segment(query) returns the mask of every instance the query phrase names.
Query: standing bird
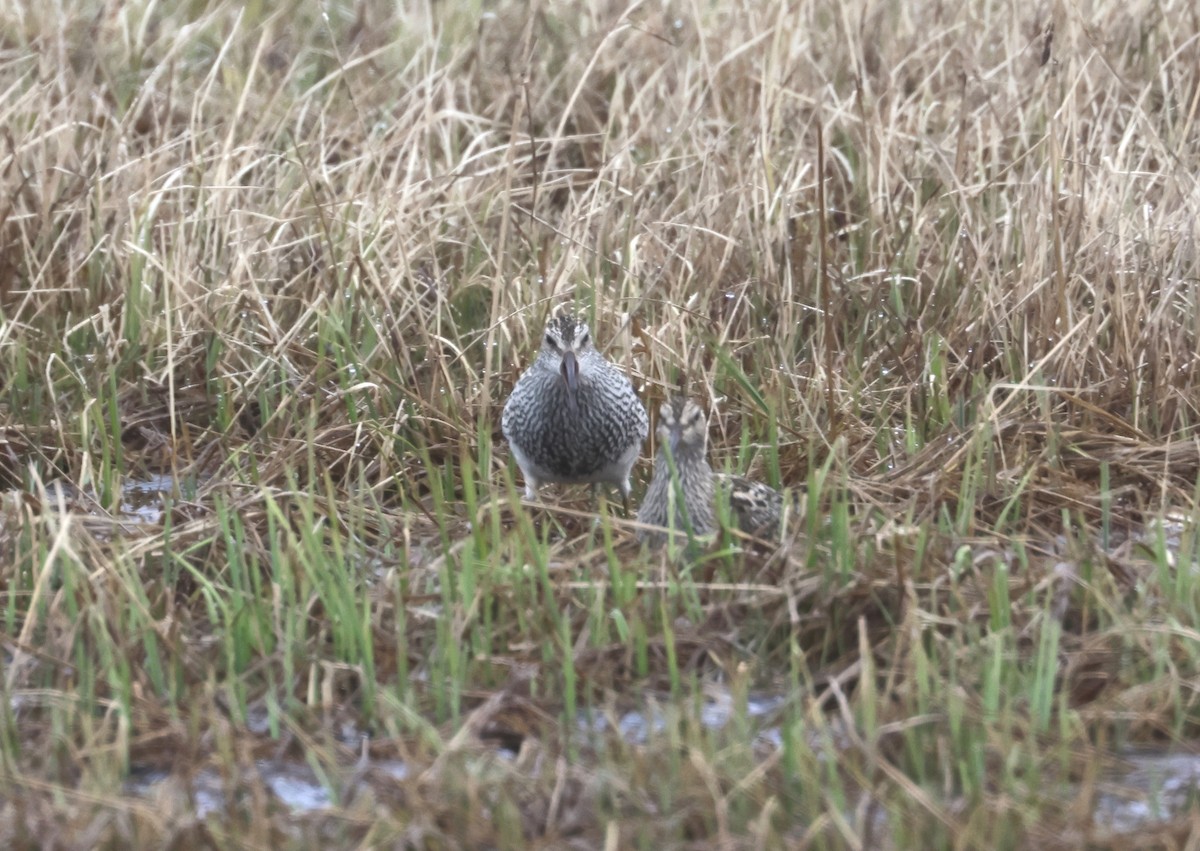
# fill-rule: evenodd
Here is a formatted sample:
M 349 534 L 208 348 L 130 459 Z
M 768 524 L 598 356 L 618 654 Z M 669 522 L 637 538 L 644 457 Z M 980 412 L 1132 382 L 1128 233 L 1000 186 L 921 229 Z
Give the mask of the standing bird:
M 638 513 L 638 521 L 644 524 L 672 528 L 678 531 L 690 530 L 693 536 L 707 535 L 718 528 L 714 501 L 718 490 L 728 502 L 732 519 L 741 531 L 758 536 L 772 537 L 776 534 L 783 511 L 783 497 L 778 491 L 762 483 L 739 476 L 714 473 L 707 460 L 707 421 L 699 405 L 686 397 L 675 396 L 661 407 L 657 432 L 660 440 L 653 478 Z M 641 529 L 638 538 L 659 546 L 665 539 L 665 533 Z
M 630 474 L 648 432 L 648 417 L 628 376 L 594 349 L 587 324 L 575 315 L 560 313 L 548 321 L 539 355 L 517 381 L 502 413 L 502 431 L 525 478 L 525 498 L 534 499 L 540 485 L 547 482 L 570 483 L 610 483 L 618 487 L 628 514 Z
M 640 523 L 673 529 L 678 532 L 690 531 L 693 536 L 705 536 L 716 529 L 714 507 L 714 474 L 706 458 L 706 420 L 703 412 L 697 404 L 686 397 L 676 396 L 663 404 L 660 410 L 657 432 L 659 443 L 652 480 L 639 509 L 637 518 Z M 640 529 L 637 536 L 657 546 L 664 542 L 667 533 Z

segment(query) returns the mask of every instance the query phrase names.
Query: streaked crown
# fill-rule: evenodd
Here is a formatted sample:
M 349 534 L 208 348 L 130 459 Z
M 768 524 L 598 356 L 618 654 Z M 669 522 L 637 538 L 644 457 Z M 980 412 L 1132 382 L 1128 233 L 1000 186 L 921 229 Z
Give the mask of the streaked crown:
M 672 452 L 678 453 L 680 449 L 705 451 L 707 435 L 705 414 L 698 404 L 688 397 L 676 396 L 661 405 L 658 427 L 658 436 L 664 442 L 670 445 Z
M 551 317 L 547 324 L 543 340 L 543 349 L 559 355 L 569 351 L 581 352 L 592 344 L 588 325 L 580 318 L 568 312 L 562 312 Z

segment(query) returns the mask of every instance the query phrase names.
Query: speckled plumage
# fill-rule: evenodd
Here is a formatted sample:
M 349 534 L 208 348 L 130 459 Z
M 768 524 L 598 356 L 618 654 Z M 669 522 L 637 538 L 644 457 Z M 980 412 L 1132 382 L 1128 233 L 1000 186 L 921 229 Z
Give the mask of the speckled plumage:
M 519 378 L 503 410 L 502 431 L 525 478 L 525 498 L 533 499 L 542 483 L 610 483 L 617 486 L 626 501 L 630 491 L 630 473 L 648 433 L 648 416 L 627 375 L 595 350 L 586 323 L 567 313 L 553 316 L 547 325 L 538 357 Z
M 731 515 L 739 529 L 749 534 L 768 539 L 775 537 L 783 511 L 783 495 L 769 485 L 740 476 L 721 473 L 716 476 L 717 486 L 728 501 Z
M 669 528 L 682 532 L 688 529 L 696 536 L 710 534 L 716 527 L 714 508 L 714 475 L 706 457 L 707 424 L 703 412 L 695 402 L 683 397 L 676 397 L 663 404 L 660 410 L 657 432 L 660 441 L 652 480 L 636 516 L 640 523 Z M 666 533 L 639 529 L 638 538 L 659 545 L 666 539 Z M 670 469 L 673 461 L 678 481 L 677 488 Z
M 696 536 L 708 535 L 717 528 L 715 501 L 718 490 L 729 505 L 731 519 L 741 531 L 761 537 L 771 538 L 777 533 L 783 510 L 783 497 L 779 492 L 765 484 L 739 476 L 713 472 L 707 460 L 707 422 L 702 410 L 694 401 L 676 396 L 661 407 L 657 432 L 660 440 L 653 478 L 638 513 L 638 521 L 647 524 L 685 530 L 685 513 L 692 532 Z M 666 533 L 641 530 L 638 537 L 657 545 L 665 540 Z M 669 448 L 679 482 L 677 491 L 666 453 Z

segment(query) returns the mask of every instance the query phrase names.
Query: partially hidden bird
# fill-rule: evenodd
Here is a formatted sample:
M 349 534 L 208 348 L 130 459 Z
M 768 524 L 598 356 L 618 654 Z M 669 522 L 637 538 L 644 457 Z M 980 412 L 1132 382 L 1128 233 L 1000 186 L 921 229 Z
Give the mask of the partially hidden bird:
M 741 531 L 760 537 L 773 537 L 777 532 L 783 512 L 783 495 L 768 485 L 740 476 L 714 472 L 707 459 L 707 420 L 698 403 L 684 396 L 674 396 L 661 406 L 657 429 L 659 443 L 652 480 L 637 514 L 639 523 L 660 528 L 639 530 L 638 537 L 655 545 L 663 543 L 671 530 L 700 537 L 710 534 L 718 528 L 716 501 L 718 496 L 727 501 L 731 519 Z

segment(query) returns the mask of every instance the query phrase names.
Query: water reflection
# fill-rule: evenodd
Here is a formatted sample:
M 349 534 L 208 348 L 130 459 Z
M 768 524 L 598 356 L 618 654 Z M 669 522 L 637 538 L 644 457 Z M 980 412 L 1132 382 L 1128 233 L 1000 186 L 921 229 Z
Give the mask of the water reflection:
M 660 706 L 655 705 L 644 711 L 632 710 L 623 713 L 613 726 L 605 715 L 582 710 L 577 716 L 577 727 L 585 732 L 602 733 L 611 726 L 622 741 L 628 744 L 645 745 L 652 736 L 667 730 L 668 713 Z M 699 710 L 699 723 L 709 730 L 720 730 L 737 717 L 735 700 L 730 692 L 715 688 L 710 690 Z M 775 712 L 784 706 L 786 699 L 782 694 L 758 694 L 746 698 L 745 717 L 749 720 L 760 719 Z M 758 737 L 769 742 L 782 743 L 782 735 L 776 726 L 757 731 Z
M 1089 833 L 1119 836 L 1157 827 L 1186 815 L 1200 794 L 1200 756 L 1190 754 L 1142 752 L 1121 753 L 1119 767 L 1108 773 L 1097 789 Z M 154 800 L 168 810 L 182 800 L 199 820 L 226 812 L 230 800 L 222 773 L 206 768 L 185 778 L 162 768 L 133 768 L 125 785 L 126 794 Z M 260 782 L 278 804 L 295 815 L 336 807 L 335 795 L 304 762 L 281 760 L 258 760 L 255 764 L 256 777 L 232 782 Z M 412 773 L 409 764 L 395 758 L 366 761 L 330 777 L 347 801 L 370 788 L 408 780 Z M 667 726 L 667 713 L 656 709 L 645 713 L 626 712 L 611 726 L 606 719 L 580 720 L 581 728 L 591 733 L 617 732 L 625 743 L 639 747 Z M 710 729 L 722 729 L 734 716 L 719 707 L 720 699 L 712 701 L 700 714 L 701 724 Z M 770 696 L 747 701 L 747 717 L 767 717 L 783 704 L 783 697 Z M 755 734 L 756 744 L 772 749 L 783 747 L 780 727 L 766 727 Z M 887 814 L 881 810 L 877 814 L 876 836 L 888 836 Z M 1084 794 L 1077 786 L 1070 794 Z
M 164 510 L 164 501 L 177 489 L 174 477 L 167 474 L 150 476 L 148 479 L 127 481 L 122 488 L 122 497 L 120 507 L 122 518 L 149 524 L 156 524 L 162 521 Z
M 161 800 L 180 795 L 190 799 L 196 818 L 202 820 L 210 815 L 223 813 L 229 804 L 221 773 L 213 769 L 204 769 L 194 773 L 186 780 L 160 768 L 133 767 L 125 786 L 125 792 L 133 796 Z M 258 760 L 255 764 L 257 779 L 280 805 L 295 814 L 306 813 L 335 806 L 334 796 L 306 764 L 284 760 Z M 343 780 L 347 783 L 346 793 L 349 797 L 371 785 L 372 776 L 391 781 L 403 781 L 409 777 L 409 766 L 401 760 L 383 759 L 365 765 L 371 771 L 348 770 Z
M 115 530 L 133 533 L 141 527 L 160 523 L 163 519 L 167 499 L 178 495 L 185 486 L 195 492 L 196 480 L 178 480 L 170 474 L 156 474 L 140 479 L 126 479 L 120 489 L 120 500 L 116 514 L 111 514 L 102 508 L 102 500 L 92 488 L 81 488 L 69 481 L 60 479 L 48 483 L 44 489 L 49 509 L 109 521 L 118 521 Z
M 1118 834 L 1128 833 L 1171 821 L 1185 815 L 1200 793 L 1200 755 L 1135 752 L 1123 755 L 1124 770 L 1112 774 L 1097 795 L 1094 820 L 1096 828 Z

